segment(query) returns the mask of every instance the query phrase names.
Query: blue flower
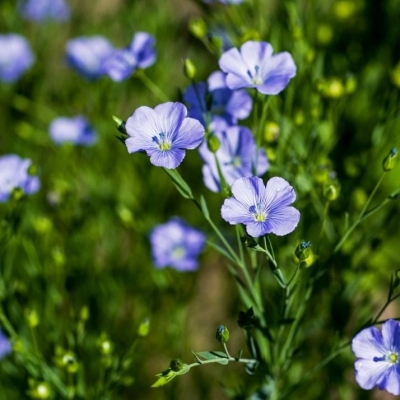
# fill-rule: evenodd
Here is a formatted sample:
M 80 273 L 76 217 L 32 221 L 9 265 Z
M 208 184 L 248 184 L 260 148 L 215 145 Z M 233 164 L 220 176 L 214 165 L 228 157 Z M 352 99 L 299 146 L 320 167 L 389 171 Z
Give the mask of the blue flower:
M 0 202 L 4 202 L 8 200 L 14 189 L 18 188 L 22 189 L 25 194 L 33 194 L 39 190 L 40 184 L 38 177 L 30 175 L 28 171 L 32 161 L 28 159 L 23 159 L 18 156 L 13 154 L 10 154 L 0 157 Z
M 211 113 L 211 118 L 210 129 L 215 132 L 223 130 L 229 126 L 235 125 L 237 121 L 248 117 L 252 108 L 252 100 L 249 94 L 244 90 L 233 91 L 227 87 L 225 80 L 226 76 L 220 71 L 216 71 L 209 76 L 207 84 L 201 82 L 194 85 L 190 85 L 186 90 L 183 96 L 184 101 L 188 104 L 188 108 L 189 116 L 198 119 L 205 127 L 204 114 L 208 111 Z M 208 95 L 211 99 L 211 105 L 210 110 L 207 110 L 206 104 Z
M 21 13 L 25 19 L 35 22 L 40 22 L 45 20 L 49 20 L 64 21 L 68 20 L 70 16 L 70 9 L 68 3 L 64 0 L 23 0 L 20 4 Z
M 135 70 L 139 68 L 146 68 L 150 66 L 155 62 L 156 58 L 154 47 L 155 40 L 153 36 L 145 32 L 137 32 L 134 36 L 130 45 L 123 49 L 116 49 L 105 62 L 104 65 L 104 72 L 114 81 L 121 81 L 130 77 Z
M 179 271 L 192 271 L 198 269 L 198 262 L 197 258 L 203 249 L 205 244 L 206 237 L 202 232 L 189 226 L 182 220 L 178 218 L 173 218 L 168 222 L 157 226 L 150 232 L 150 240 L 152 248 L 152 254 L 154 263 L 157 268 L 163 268 L 169 266 Z
M 28 69 L 29 69 L 34 62 L 35 58 L 28 42 L 24 37 L 16 34 L 6 34 L 4 35 L 0 34 L 0 81 L 12 83 L 14 82 Z
M 49 127 L 49 133 L 53 141 L 58 144 L 61 144 L 65 142 L 70 142 L 79 145 L 92 145 L 96 140 L 96 134 L 93 130 L 84 116 L 79 115 L 79 116 L 69 118 L 67 117 L 58 117 L 52 121 Z
M 206 141 L 199 147 L 199 153 L 205 163 L 202 170 L 205 184 L 211 191 L 217 192 L 221 190 L 221 186 L 215 157 L 218 159 L 222 173 L 227 184 L 230 185 L 237 179 L 241 177 L 249 177 L 253 175 L 262 175 L 268 170 L 269 164 L 264 149 L 257 150 L 253 135 L 249 129 L 245 127 L 236 126 L 227 128 L 224 132 L 218 132 L 214 135 L 219 139 L 220 146 L 215 154 L 209 150 Z
M 113 47 L 107 39 L 101 36 L 93 36 L 91 37 L 79 37 L 68 41 L 66 48 L 66 59 L 68 64 L 84 77 L 91 80 L 96 79 L 104 75 L 104 62 L 114 51 Z
M 152 164 L 170 169 L 176 168 L 182 161 L 185 156 L 185 149 L 194 149 L 200 144 L 204 136 L 204 129 L 198 120 L 186 117 L 187 113 L 186 107 L 180 103 L 167 102 L 159 105 L 152 109 L 145 106 L 139 107 L 126 122 L 126 131 L 130 137 L 125 142 L 129 153 L 142 152 L 146 152 L 149 157 Z
M 283 52 L 273 55 L 273 47 L 267 42 L 248 41 L 242 45 L 239 52 L 237 48 L 232 48 L 221 55 L 219 62 L 221 70 L 228 74 L 226 82 L 229 89 L 250 88 L 256 88 L 261 94 L 274 95 L 280 93 L 288 84 L 290 79 L 296 75 L 296 68 L 292 56 L 287 52 Z
M 0 359 L 4 358 L 5 357 L 9 354 L 10 354 L 12 350 L 11 345 L 7 337 L 2 333 L 2 332 L 0 328 Z
M 400 395 L 400 324 L 397 320 L 388 319 L 382 326 L 382 332 L 375 326 L 364 329 L 355 336 L 352 341 L 352 350 L 357 358 L 355 363 L 356 379 L 359 385 L 364 389 L 373 389 L 376 385 L 381 390 L 385 390 L 394 395 Z
M 247 233 L 251 236 L 258 237 L 269 233 L 273 233 L 279 236 L 288 234 L 296 228 L 300 218 L 300 214 L 298 210 L 290 206 L 295 200 L 296 196 L 293 188 L 282 178 L 278 177 L 274 177 L 269 180 L 265 187 L 261 178 L 255 177 L 244 177 L 236 180 L 232 185 L 231 190 L 234 197 L 225 200 L 221 210 L 222 218 L 231 224 L 245 224 Z

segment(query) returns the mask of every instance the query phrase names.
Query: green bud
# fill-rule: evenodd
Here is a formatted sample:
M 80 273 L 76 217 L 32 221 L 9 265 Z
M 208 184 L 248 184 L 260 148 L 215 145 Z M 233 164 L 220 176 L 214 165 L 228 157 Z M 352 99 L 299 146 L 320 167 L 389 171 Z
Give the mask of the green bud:
M 37 175 L 39 171 L 38 166 L 35 164 L 31 164 L 28 168 L 27 173 L 28 171 L 28 175 L 33 176 Z
M 322 24 L 317 27 L 316 37 L 317 35 L 317 40 L 321 45 L 325 45 L 329 44 L 332 40 L 334 35 L 334 32 L 331 26 L 326 24 Z
M 18 201 L 23 198 L 24 194 L 24 193 L 23 189 L 19 187 L 15 187 L 12 191 L 11 196 L 12 200 Z
M 31 398 L 36 399 L 43 399 L 41 400 L 49 399 L 51 396 L 51 390 L 49 384 L 45 382 L 37 382 L 30 378 L 29 383 L 30 390 L 28 390 L 28 394 Z
M 111 355 L 111 354 L 113 350 L 113 343 L 104 335 L 103 334 L 97 342 L 97 344 L 102 355 L 107 356 Z
M 194 18 L 189 21 L 189 30 L 196 38 L 201 39 L 202 39 L 206 36 L 207 32 L 207 26 L 203 19 L 199 18 Z
M 244 246 L 248 247 L 249 248 L 253 248 L 258 246 L 258 244 L 256 240 L 252 237 L 248 235 L 244 235 L 246 236 L 242 236 L 240 239 Z
M 208 147 L 208 148 L 211 152 L 216 153 L 218 150 L 220 146 L 220 141 L 216 135 L 212 134 L 208 137 L 207 143 Z
M 323 190 L 323 196 L 324 196 L 326 200 L 330 201 L 330 202 L 335 200 L 339 197 L 340 189 L 339 185 L 336 183 L 328 183 L 324 185 Z
M 142 338 L 148 336 L 150 329 L 150 320 L 147 318 L 142 321 L 137 330 L 137 335 Z
M 344 20 L 349 18 L 354 15 L 354 14 L 357 10 L 357 6 L 356 6 L 355 2 L 347 0 L 338 0 L 334 5 L 334 12 L 337 18 L 341 20 Z
M 55 364 L 60 368 L 65 369 L 68 373 L 73 374 L 77 372 L 79 368 L 79 364 L 74 353 L 71 351 L 67 351 L 65 350 L 61 347 L 57 347 L 56 350 L 56 356 L 54 359 Z
M 29 310 L 25 310 L 25 316 L 29 326 L 32 328 L 34 328 L 39 325 L 40 320 L 37 312 L 35 309 L 27 309 Z
M 183 63 L 184 73 L 186 77 L 190 80 L 193 80 L 196 74 L 196 68 L 192 61 L 188 58 L 184 58 L 186 59 L 183 59 Z
M 182 370 L 184 366 L 184 364 L 182 360 L 178 359 L 172 359 L 170 363 L 170 369 L 175 372 L 178 372 Z
M 311 244 L 311 242 L 310 241 L 306 242 L 307 241 L 301 241 L 297 247 L 296 246 L 295 253 L 296 257 L 301 261 L 303 261 L 307 259 L 311 254 L 311 248 L 310 250 Z
M 224 325 L 220 325 L 217 330 L 216 333 L 216 338 L 220 343 L 224 344 L 228 342 L 229 338 L 229 332 L 226 326 Z
M 271 143 L 275 142 L 278 140 L 280 132 L 280 128 L 278 124 L 276 122 L 272 121 L 268 121 L 265 125 L 264 132 L 264 138 L 266 142 Z
M 126 122 L 122 120 L 115 116 L 112 116 L 113 119 L 119 132 L 123 134 L 127 135 L 127 132 L 125 126 L 126 126 Z
M 88 320 L 90 315 L 89 308 L 88 306 L 83 306 L 80 310 L 79 316 L 80 320 L 84 322 Z
M 396 162 L 397 156 L 397 148 L 394 147 L 389 153 L 383 160 L 382 163 L 382 167 L 384 172 L 388 172 L 392 170 L 394 167 Z

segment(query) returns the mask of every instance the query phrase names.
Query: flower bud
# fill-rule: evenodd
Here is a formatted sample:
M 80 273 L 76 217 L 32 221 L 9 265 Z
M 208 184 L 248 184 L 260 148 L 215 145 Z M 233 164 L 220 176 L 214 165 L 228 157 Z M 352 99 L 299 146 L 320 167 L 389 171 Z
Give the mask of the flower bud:
M 334 12 L 337 18 L 341 20 L 344 20 L 349 18 L 354 15 L 354 14 L 357 10 L 357 6 L 356 6 L 355 2 L 347 0 L 338 0 L 334 5 Z
M 327 200 L 331 202 L 335 200 L 339 197 L 340 189 L 339 185 L 337 183 L 333 182 L 332 183 L 328 183 L 324 185 L 323 191 L 323 195 L 325 198 Z
M 115 116 L 112 116 L 113 119 L 119 132 L 123 134 L 127 135 L 126 128 L 125 129 L 126 123 L 126 122 L 122 120 Z
M 326 45 L 330 43 L 332 41 L 334 33 L 332 27 L 326 24 L 322 24 L 317 27 L 317 30 L 316 34 L 318 43 L 322 45 Z
M 28 390 L 28 394 L 31 398 L 35 399 L 39 399 L 43 400 L 48 399 L 51 397 L 51 390 L 49 384 L 45 382 L 36 382 L 35 380 L 31 379 L 29 381 L 29 385 L 30 389 Z
M 196 74 L 196 68 L 192 61 L 188 58 L 184 58 L 186 59 L 183 59 L 183 63 L 184 73 L 187 78 L 192 81 L 194 78 Z
M 208 148 L 211 152 L 216 153 L 218 150 L 220 146 L 220 141 L 216 135 L 212 134 L 208 137 L 207 142 Z
M 391 171 L 394 167 L 396 162 L 397 156 L 397 152 L 398 154 L 397 148 L 394 147 L 384 159 L 383 158 L 382 165 L 383 171 L 386 172 Z
M 40 320 L 37 312 L 35 309 L 27 309 L 29 310 L 25 310 L 25 316 L 29 326 L 32 328 L 34 328 L 39 325 Z
M 229 332 L 226 326 L 224 325 L 220 325 L 217 330 L 216 333 L 216 338 L 220 343 L 224 344 L 228 342 L 229 338 Z
M 84 322 L 88 320 L 90 315 L 89 308 L 88 306 L 83 306 L 80 310 L 79 316 L 80 320 Z
M 253 248 L 258 246 L 258 244 L 256 240 L 252 237 L 248 235 L 244 235 L 246 236 L 242 236 L 240 239 L 243 245 L 249 248 Z
M 311 243 L 310 241 L 306 242 L 307 241 L 301 241 L 297 247 L 296 246 L 295 254 L 297 258 L 301 261 L 303 261 L 305 260 L 311 255 L 311 251 L 310 246 L 311 248 Z
M 268 121 L 265 125 L 264 132 L 264 138 L 266 142 L 270 143 L 275 142 L 278 140 L 280 131 L 280 127 L 279 126 L 276 122 L 272 121 Z
M 150 329 L 150 320 L 147 318 L 142 321 L 137 330 L 137 335 L 142 338 L 148 336 Z
M 182 370 L 184 366 L 184 364 L 182 360 L 180 359 L 172 359 L 170 363 L 170 369 L 173 371 L 178 372 Z
M 204 39 L 207 33 L 207 26 L 203 19 L 199 18 L 194 18 L 189 21 L 189 30 L 196 38 L 200 39 Z

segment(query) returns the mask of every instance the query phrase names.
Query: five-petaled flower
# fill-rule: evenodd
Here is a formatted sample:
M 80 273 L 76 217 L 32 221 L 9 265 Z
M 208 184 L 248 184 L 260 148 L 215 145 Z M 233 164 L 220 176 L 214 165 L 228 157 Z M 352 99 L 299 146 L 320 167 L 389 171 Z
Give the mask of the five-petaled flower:
M 153 36 L 145 32 L 137 32 L 134 36 L 129 46 L 122 49 L 116 49 L 105 61 L 103 66 L 105 74 L 106 74 L 114 81 L 118 82 L 129 78 L 134 71 L 139 68 L 147 68 L 154 64 L 156 58 L 156 54 L 154 48 L 155 40 Z
M 178 102 L 168 102 L 158 105 L 153 109 L 146 106 L 139 107 L 126 122 L 126 129 L 127 133 L 130 137 L 126 139 L 125 143 L 129 153 L 142 152 L 146 152 L 150 158 L 150 162 L 154 165 L 164 167 L 168 169 L 174 169 L 180 164 L 185 156 L 185 149 L 193 149 L 200 145 L 205 133 L 203 127 L 199 121 L 195 119 L 186 117 L 187 113 L 186 107 L 182 104 Z
M 255 238 L 269 233 L 273 233 L 280 236 L 288 234 L 294 230 L 299 222 L 300 216 L 299 211 L 290 205 L 295 201 L 296 197 L 294 190 L 284 178 L 274 177 L 269 180 L 265 186 L 262 179 L 258 177 L 244 177 L 236 180 L 232 185 L 231 190 L 234 197 L 225 200 L 221 210 L 222 218 L 231 224 L 245 224 L 247 233 Z
M 376 327 L 372 326 L 364 329 L 355 336 L 352 341 L 352 351 L 358 359 L 355 361 L 356 379 L 359 385 L 364 389 L 371 389 L 377 386 L 380 390 L 385 390 L 395 395 L 400 395 L 400 322 L 389 318 L 382 326 L 382 332 Z
M 36 176 L 29 175 L 29 168 L 31 165 L 31 160 L 27 159 L 23 159 L 14 154 L 10 154 L 0 157 L 0 203 L 7 201 L 10 197 L 14 189 L 20 188 L 25 194 L 32 194 L 38 191 L 40 186 L 39 178 Z
M 88 146 L 93 144 L 96 140 L 96 134 L 85 117 L 81 115 L 77 115 L 79 116 L 68 118 L 70 117 L 58 117 L 52 121 L 49 127 L 49 133 L 53 141 L 58 144 L 61 144 L 65 142 L 68 142 L 79 145 L 84 145 Z
M 253 134 L 247 127 L 233 126 L 215 134 L 221 144 L 215 154 L 209 150 L 206 142 L 203 142 L 199 149 L 199 153 L 205 163 L 202 170 L 205 184 L 211 191 L 217 192 L 221 190 L 220 180 L 216 158 L 218 161 L 221 172 L 226 182 L 230 186 L 237 179 L 241 177 L 249 177 L 254 174 L 261 175 L 267 171 L 269 164 L 264 149 L 257 149 Z
M 210 126 L 210 130 L 214 132 L 222 131 L 229 126 L 235 125 L 237 121 L 248 117 L 252 108 L 252 100 L 249 94 L 244 90 L 233 91 L 227 87 L 225 80 L 227 76 L 220 71 L 216 71 L 209 76 L 207 83 L 201 82 L 189 86 L 186 90 L 183 96 L 184 101 L 188 104 L 188 108 L 189 116 L 197 119 L 204 125 L 206 125 L 204 117 L 208 111 L 211 117 Z M 211 98 L 209 111 L 206 106 L 208 97 Z
M 256 88 L 261 94 L 274 95 L 280 93 L 288 84 L 290 79 L 296 75 L 296 66 L 291 55 L 287 52 L 278 53 L 273 55 L 273 49 L 270 43 L 266 42 L 248 41 L 241 46 L 240 51 L 236 48 L 232 48 L 221 55 L 219 62 L 219 66 L 227 75 L 226 83 L 230 89 L 249 88 Z
M 150 234 L 150 240 L 152 247 L 152 254 L 154 263 L 157 268 L 163 268 L 169 266 L 181 271 L 192 271 L 198 268 L 198 262 L 197 258 L 205 244 L 205 236 L 202 232 L 187 225 L 184 221 L 179 218 L 172 218 L 169 222 L 156 226 Z

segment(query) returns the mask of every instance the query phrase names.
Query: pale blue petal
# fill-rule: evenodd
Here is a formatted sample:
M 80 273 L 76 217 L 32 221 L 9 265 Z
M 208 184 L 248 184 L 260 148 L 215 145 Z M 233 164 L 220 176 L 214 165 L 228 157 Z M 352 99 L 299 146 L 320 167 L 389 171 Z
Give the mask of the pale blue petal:
M 185 151 L 180 149 L 170 149 L 166 151 L 158 150 L 150 150 L 146 153 L 150 156 L 150 161 L 153 165 L 169 169 L 173 169 L 177 168 L 185 157 Z
M 267 206 L 267 211 L 272 212 L 277 209 L 287 206 L 291 204 L 295 201 L 296 197 L 294 190 L 287 181 L 282 178 L 278 177 L 273 177 L 267 182 L 266 189 L 266 197 L 265 201 Z
M 300 219 L 300 212 L 293 207 L 289 207 L 285 207 L 279 208 L 268 214 L 266 222 L 267 228 L 268 233 L 273 233 L 276 235 L 281 236 L 286 235 L 292 232 L 297 226 Z
M 205 132 L 203 125 L 196 119 L 192 118 L 185 118 L 181 124 L 179 131 L 177 133 L 174 143 L 174 147 L 182 148 L 187 149 L 193 149 L 199 146 L 204 138 Z
M 371 389 L 375 387 L 385 376 L 388 372 L 389 367 L 390 369 L 390 364 L 386 362 L 376 362 L 372 360 L 360 359 L 355 362 L 356 377 L 355 377 L 358 384 L 364 389 Z
M 234 198 L 229 198 L 224 200 L 221 210 L 221 214 L 222 218 L 231 224 L 237 224 L 241 223 L 246 224 L 250 223 L 254 221 L 254 217 L 249 211 L 249 207 Z

